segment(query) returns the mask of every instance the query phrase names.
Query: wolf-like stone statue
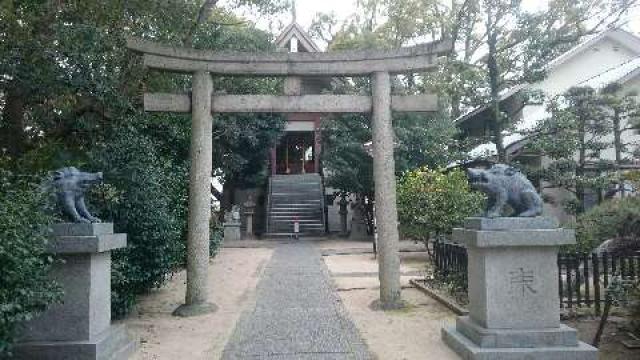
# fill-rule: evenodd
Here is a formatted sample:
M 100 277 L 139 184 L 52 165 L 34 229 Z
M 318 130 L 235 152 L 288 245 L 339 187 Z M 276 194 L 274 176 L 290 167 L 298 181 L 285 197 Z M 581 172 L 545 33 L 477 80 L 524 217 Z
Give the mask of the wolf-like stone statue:
M 508 204 L 515 212 L 510 216 L 519 217 L 533 217 L 541 215 L 543 202 L 540 196 L 529 180 L 518 170 L 510 166 L 502 164 L 496 164 L 488 169 L 475 169 L 471 168 L 467 170 L 469 181 L 472 188 L 483 192 L 487 194 L 489 199 L 486 210 L 485 216 L 490 217 L 499 217 L 503 216 L 504 206 Z
M 74 167 L 64 167 L 53 172 L 52 184 L 55 190 L 58 204 L 63 213 L 70 217 L 71 220 L 76 223 L 99 223 L 101 220 L 91 215 L 86 206 L 84 198 L 84 194 L 87 189 L 94 184 L 101 182 L 103 178 L 102 172 L 94 173 L 83 172 Z

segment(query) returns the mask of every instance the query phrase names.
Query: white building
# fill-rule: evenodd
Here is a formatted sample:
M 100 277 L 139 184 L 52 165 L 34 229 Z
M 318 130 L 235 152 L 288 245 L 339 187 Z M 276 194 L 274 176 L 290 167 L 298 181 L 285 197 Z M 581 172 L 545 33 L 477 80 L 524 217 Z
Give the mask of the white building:
M 547 65 L 545 78 L 537 83 L 520 85 L 501 93 L 501 108 L 516 122 L 516 132 L 504 134 L 504 144 L 509 158 L 522 160 L 527 154 L 522 153 L 523 146 L 527 143 L 527 138 L 517 131 L 531 130 L 542 120 L 549 116 L 544 103 L 530 105 L 523 102 L 523 92 L 528 91 L 540 91 L 548 98 L 563 94 L 572 87 L 581 86 L 589 86 L 597 89 L 613 83 L 621 85 L 621 94 L 633 91 L 640 93 L 640 38 L 628 32 L 618 29 L 610 29 L 583 42 L 552 61 Z M 467 135 L 473 137 L 490 138 L 489 120 L 491 116 L 488 106 L 478 108 L 456 120 L 457 126 Z M 554 204 L 547 204 L 546 213 L 557 215 L 562 221 L 567 217 L 559 205 L 564 195 L 560 191 L 549 190 L 544 193 L 557 200 Z M 471 151 L 472 157 L 495 156 L 496 150 L 495 144 L 487 142 Z M 626 143 L 640 142 L 637 132 L 626 132 L 622 140 Z M 600 159 L 615 160 L 614 148 L 600 152 Z M 541 167 L 549 160 L 536 157 Z

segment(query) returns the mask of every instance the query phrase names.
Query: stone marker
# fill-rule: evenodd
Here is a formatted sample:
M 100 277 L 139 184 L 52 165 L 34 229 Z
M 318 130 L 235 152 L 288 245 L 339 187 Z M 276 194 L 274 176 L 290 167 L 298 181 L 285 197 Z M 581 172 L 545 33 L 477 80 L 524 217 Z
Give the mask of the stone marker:
M 365 217 L 364 209 L 364 205 L 361 201 L 357 201 L 352 207 L 352 215 L 351 228 L 349 234 L 349 240 L 362 241 L 372 241 L 374 237 L 367 233 L 367 225 Z
M 347 219 L 348 211 L 347 206 L 349 205 L 349 201 L 346 198 L 346 193 L 342 193 L 340 199 L 338 203 L 339 207 L 340 225 L 340 235 L 343 236 L 347 236 L 348 234 L 348 224 Z
M 560 323 L 557 254 L 558 246 L 576 243 L 573 231 L 560 228 L 555 220 L 541 217 L 525 218 L 504 218 L 467 218 L 464 229 L 454 229 L 453 240 L 466 246 L 468 253 L 469 315 L 458 317 L 455 327 L 444 328 L 442 332 L 443 340 L 464 359 L 557 359 L 568 360 L 573 359 L 588 360 L 597 358 L 597 349 L 578 340 L 576 331 Z
M 253 218 L 255 211 L 256 204 L 251 195 L 243 205 L 244 209 L 244 214 L 246 218 L 246 228 L 245 239 L 253 239 L 254 237 L 253 222 Z
M 63 261 L 54 263 L 50 275 L 63 288 L 64 296 L 62 304 L 53 305 L 38 317 L 24 324 L 24 330 L 15 348 L 16 359 L 64 360 L 107 359 L 113 360 L 126 359 L 135 351 L 136 344 L 129 336 L 124 325 L 111 325 L 111 251 L 117 249 L 126 247 L 126 234 L 113 234 L 113 223 L 65 223 L 53 225 L 53 237 L 48 244 L 47 252 L 59 256 Z
M 224 241 L 235 241 L 241 239 L 241 224 L 239 210 L 237 205 L 234 205 L 231 211 L 225 214 L 225 221 L 223 225 L 224 229 Z

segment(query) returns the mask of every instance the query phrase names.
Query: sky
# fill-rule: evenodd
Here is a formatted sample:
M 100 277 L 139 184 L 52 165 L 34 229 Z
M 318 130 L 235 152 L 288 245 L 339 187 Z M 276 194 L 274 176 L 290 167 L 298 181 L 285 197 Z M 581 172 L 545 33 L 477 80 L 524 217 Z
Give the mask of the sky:
M 303 28 L 307 29 L 310 25 L 316 13 L 321 12 L 330 13 L 335 12 L 339 20 L 343 20 L 353 14 L 356 9 L 356 0 L 296 0 L 297 16 L 297 21 Z M 258 19 L 249 12 L 240 10 L 239 14 L 244 16 L 256 22 L 257 26 L 262 29 L 276 33 L 284 26 L 291 22 L 291 14 L 283 14 L 276 19 L 272 18 L 269 21 L 265 19 Z M 640 36 L 640 6 L 629 14 L 628 18 L 629 22 L 624 28 Z M 523 0 L 523 5 L 529 9 L 535 9 L 546 6 L 547 1 L 543 0 Z

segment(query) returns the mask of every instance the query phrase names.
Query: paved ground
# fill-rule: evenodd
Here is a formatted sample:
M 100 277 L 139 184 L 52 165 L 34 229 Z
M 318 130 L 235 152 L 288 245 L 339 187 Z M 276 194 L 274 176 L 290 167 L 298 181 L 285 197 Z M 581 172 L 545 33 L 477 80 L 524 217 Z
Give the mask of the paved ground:
M 371 359 L 367 348 L 332 287 L 327 269 L 322 260 L 319 252 L 308 242 L 303 242 L 278 245 L 257 287 L 255 308 L 244 311 L 224 351 L 222 359 L 228 360 L 237 359 Z

